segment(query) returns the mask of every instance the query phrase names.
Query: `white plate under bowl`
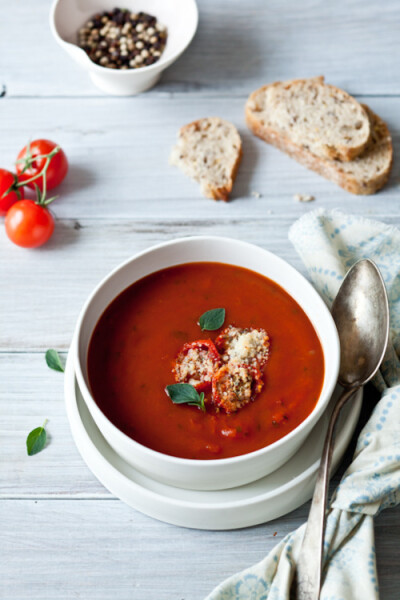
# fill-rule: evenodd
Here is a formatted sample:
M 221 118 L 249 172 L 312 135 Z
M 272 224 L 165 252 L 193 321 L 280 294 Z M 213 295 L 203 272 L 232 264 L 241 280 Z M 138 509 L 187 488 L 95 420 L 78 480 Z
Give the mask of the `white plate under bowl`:
M 142 474 L 127 463 L 109 446 L 96 425 L 81 395 L 75 376 L 73 361 L 70 353 L 67 360 L 65 375 L 65 397 L 67 413 L 74 440 L 82 457 L 92 472 L 110 492 L 135 509 L 161 521 L 184 527 L 214 530 L 223 530 L 241 528 L 266 522 L 279 517 L 295 509 L 311 498 L 313 491 L 328 419 L 327 414 L 323 415 L 305 443 L 291 460 L 275 472 L 255 482 L 235 488 L 219 491 L 196 491 L 173 487 L 158 482 Z M 361 407 L 362 392 L 358 392 L 357 396 L 343 411 L 338 424 L 335 448 L 333 453 L 332 472 L 336 469 L 349 443 L 358 420 Z M 326 411 L 330 414 L 338 389 Z

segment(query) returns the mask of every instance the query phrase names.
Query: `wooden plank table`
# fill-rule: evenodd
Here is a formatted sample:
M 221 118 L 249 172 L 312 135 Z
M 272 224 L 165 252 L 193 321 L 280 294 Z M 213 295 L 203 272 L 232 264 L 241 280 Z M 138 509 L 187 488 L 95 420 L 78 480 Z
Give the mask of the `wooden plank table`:
M 18 0 L 5 5 L 0 29 L 1 165 L 11 169 L 16 153 L 29 138 L 44 137 L 58 141 L 66 150 L 72 167 L 53 209 L 57 217 L 56 231 L 50 242 L 40 250 L 28 251 L 11 246 L 0 227 L 0 337 L 1 443 L 0 466 L 0 519 L 1 525 L 0 598 L 8 600 L 35 598 L 54 600 L 64 598 L 137 600 L 201 599 L 223 578 L 262 559 L 272 547 L 307 518 L 308 503 L 287 516 L 265 525 L 231 532 L 194 531 L 163 524 L 138 513 L 111 496 L 87 469 L 74 445 L 64 409 L 62 376 L 46 368 L 42 351 L 52 346 L 64 352 L 68 349 L 78 312 L 89 291 L 108 271 L 130 255 L 153 244 L 185 235 L 222 234 L 257 243 L 285 258 L 303 273 L 303 266 L 287 239 L 288 226 L 313 207 L 338 208 L 400 226 L 399 180 L 397 159 L 389 183 L 381 194 L 366 198 L 351 196 L 251 136 L 244 125 L 243 106 L 248 93 L 263 83 L 277 79 L 325 74 L 327 80 L 350 91 L 377 111 L 389 124 L 398 154 L 400 142 L 399 96 L 400 86 L 399 3 L 358 0 L 284 0 L 199 0 L 200 22 L 196 39 L 181 59 L 165 73 L 158 87 L 136 98 L 105 97 L 53 41 L 48 26 L 49 0 Z M 180 125 L 193 119 L 215 114 L 234 121 L 243 136 L 244 156 L 231 204 L 215 203 L 200 196 L 197 185 L 168 165 L 168 154 Z M 400 583 L 398 556 L 400 510 L 391 508 L 375 520 L 381 600 L 397 600 Z M 50 445 L 33 459 L 25 455 L 25 437 L 47 417 Z M 311 206 L 294 202 L 293 194 L 312 194 L 317 199 Z M 363 413 L 364 422 L 377 397 L 369 388 Z

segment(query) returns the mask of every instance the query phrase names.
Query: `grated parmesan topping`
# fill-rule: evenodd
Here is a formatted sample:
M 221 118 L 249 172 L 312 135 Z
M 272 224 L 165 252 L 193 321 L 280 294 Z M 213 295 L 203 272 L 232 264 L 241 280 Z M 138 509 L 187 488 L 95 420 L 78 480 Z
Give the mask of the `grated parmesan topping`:
M 214 364 L 206 349 L 192 348 L 185 354 L 179 356 L 175 366 L 175 371 L 179 381 L 195 385 L 202 381 L 211 382 L 212 377 L 214 370 Z
M 261 388 L 263 383 L 258 382 L 257 388 L 254 387 L 255 384 L 254 375 L 250 367 L 233 362 L 228 362 L 216 372 L 213 382 L 213 399 L 217 406 L 224 409 L 228 414 L 235 412 L 252 401 Z
M 251 400 L 252 390 L 252 382 L 253 378 L 247 369 L 237 364 L 233 364 L 230 370 L 231 380 L 230 378 L 231 388 L 231 392 L 233 392 L 241 404 L 246 403 Z M 223 397 L 227 397 L 228 395 L 227 391 L 224 391 L 222 395 Z
M 227 328 L 226 336 L 224 360 L 239 363 L 262 367 L 266 362 L 268 358 L 269 348 L 269 339 L 265 330 L 261 329 L 240 329 L 231 326 Z

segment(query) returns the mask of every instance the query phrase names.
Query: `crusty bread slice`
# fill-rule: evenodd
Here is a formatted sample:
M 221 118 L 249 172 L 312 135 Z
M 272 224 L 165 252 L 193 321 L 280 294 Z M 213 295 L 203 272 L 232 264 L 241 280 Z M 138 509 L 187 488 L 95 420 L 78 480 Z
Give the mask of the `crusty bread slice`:
M 240 136 L 234 125 L 217 117 L 210 117 L 197 120 L 182 127 L 179 132 L 177 145 L 171 150 L 170 163 L 179 167 L 185 174 L 199 182 L 203 193 L 206 197 L 228 201 L 233 185 L 242 154 L 242 146 Z
M 317 157 L 346 161 L 351 160 L 362 153 L 370 138 L 371 131 L 368 116 L 365 110 L 355 99 L 345 92 L 331 85 L 325 84 L 323 76 L 309 79 L 302 79 L 284 82 L 277 82 L 264 86 L 252 93 L 247 103 L 246 114 L 251 129 L 253 120 L 269 130 L 268 135 L 275 135 L 311 152 Z
M 319 158 L 308 150 L 288 139 L 280 136 L 255 118 L 252 108 L 246 105 L 246 121 L 253 133 L 265 141 L 272 144 L 292 157 L 305 166 L 332 181 L 347 191 L 354 194 L 363 195 L 373 194 L 383 187 L 387 181 L 390 173 L 393 157 L 393 150 L 391 137 L 386 123 L 367 106 L 363 105 L 363 109 L 367 112 L 371 128 L 371 138 L 362 155 L 348 162 Z
M 364 195 L 373 194 L 384 186 L 389 177 L 393 159 L 393 148 L 391 136 L 386 123 L 367 106 L 363 105 L 368 114 L 371 124 L 371 138 L 369 143 L 362 155 L 349 162 L 331 161 L 326 161 L 325 172 L 321 172 L 321 174 L 337 183 L 346 190 L 355 194 Z

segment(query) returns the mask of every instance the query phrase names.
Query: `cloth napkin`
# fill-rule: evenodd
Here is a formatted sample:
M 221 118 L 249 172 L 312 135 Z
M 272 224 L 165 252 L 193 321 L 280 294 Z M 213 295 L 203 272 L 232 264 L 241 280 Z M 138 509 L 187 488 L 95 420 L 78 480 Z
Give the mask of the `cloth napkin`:
M 345 473 L 331 503 L 327 521 L 324 554 L 324 579 L 320 600 L 377 600 L 379 596 L 375 557 L 373 517 L 384 509 L 400 503 L 400 362 L 398 357 L 400 353 L 400 230 L 382 223 L 333 211 L 318 210 L 307 213 L 290 228 L 289 237 L 305 265 L 314 285 L 330 306 L 348 269 L 359 259 L 368 258 L 374 260 L 383 275 L 389 298 L 391 313 L 391 341 L 381 368 L 374 381 L 382 396 L 359 437 L 352 463 Z M 227 579 L 208 596 L 207 600 L 287 600 L 305 529 L 305 524 L 288 535 L 259 563 Z

